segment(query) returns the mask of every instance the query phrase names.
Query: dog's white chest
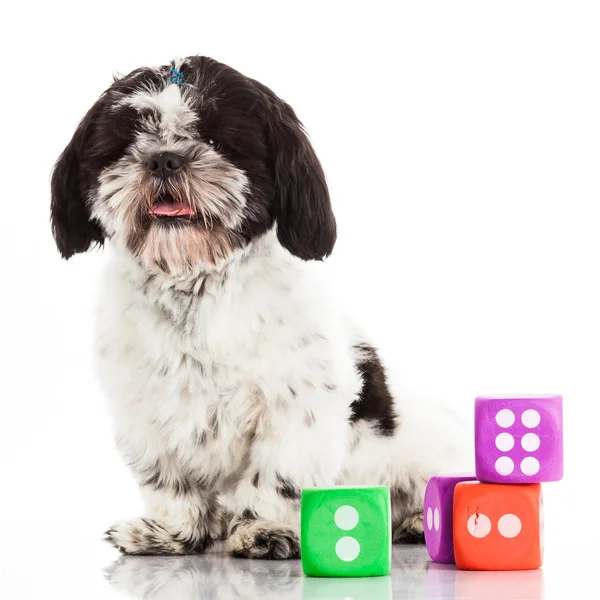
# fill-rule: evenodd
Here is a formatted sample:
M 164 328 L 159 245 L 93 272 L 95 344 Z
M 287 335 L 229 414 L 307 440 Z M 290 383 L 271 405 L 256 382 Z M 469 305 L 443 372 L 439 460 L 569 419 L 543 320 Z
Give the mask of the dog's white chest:
M 113 303 L 100 306 L 97 362 L 100 378 L 107 390 L 116 424 L 136 424 L 127 431 L 116 431 L 121 445 L 128 452 L 150 456 L 169 456 L 178 463 L 215 474 L 235 472 L 258 429 L 268 427 L 273 414 L 266 405 L 263 387 L 268 384 L 258 364 L 266 362 L 257 356 L 256 335 L 249 331 L 247 318 L 236 327 L 237 314 L 211 311 L 211 319 L 202 314 L 204 309 L 210 310 L 210 296 L 204 299 L 204 307 L 198 297 L 182 296 L 172 303 L 118 302 L 131 295 L 128 289 L 126 295 L 113 294 Z M 219 331 L 227 323 L 227 338 L 220 338 Z M 233 352 L 241 347 L 246 347 L 246 352 Z
M 265 257 L 241 260 L 221 278 L 193 281 L 184 289 L 173 289 L 178 283 L 153 280 L 146 272 L 137 272 L 126 260 L 116 262 L 107 276 L 98 325 L 98 371 L 108 396 L 120 446 L 130 463 L 169 461 L 168 469 L 188 469 L 213 477 L 223 491 L 253 459 L 262 441 L 276 439 L 279 432 L 291 431 L 284 441 L 298 443 L 301 433 L 316 444 L 332 422 L 339 423 L 340 449 L 347 434 L 349 406 L 360 388 L 360 379 L 355 369 L 346 332 L 321 291 L 307 280 L 309 272 L 274 251 Z M 263 442 L 262 461 L 269 455 Z

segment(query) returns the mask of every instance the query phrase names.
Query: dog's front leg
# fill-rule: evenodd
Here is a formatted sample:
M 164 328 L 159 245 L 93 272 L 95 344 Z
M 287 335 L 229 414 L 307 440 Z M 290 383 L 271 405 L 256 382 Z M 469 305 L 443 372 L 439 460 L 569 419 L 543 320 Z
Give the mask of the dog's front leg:
M 244 474 L 234 490 L 224 496 L 224 502 L 233 515 L 229 528 L 227 547 L 231 554 L 238 557 L 274 559 L 298 558 L 300 554 L 299 533 L 299 514 L 301 490 L 306 487 L 331 486 L 338 480 L 349 442 L 350 426 L 343 396 L 336 396 L 336 386 L 325 387 L 320 391 L 307 382 L 305 391 L 299 386 L 295 393 L 296 405 L 282 412 L 270 415 L 271 420 L 253 440 L 249 462 Z
M 219 504 L 214 494 L 200 489 L 180 489 L 145 485 L 140 489 L 146 502 L 146 513 L 144 517 L 118 523 L 106 531 L 106 540 L 126 554 L 146 555 L 151 554 L 189 554 L 202 552 L 211 546 L 214 540 L 223 537 L 227 527 L 227 520 L 225 512 Z

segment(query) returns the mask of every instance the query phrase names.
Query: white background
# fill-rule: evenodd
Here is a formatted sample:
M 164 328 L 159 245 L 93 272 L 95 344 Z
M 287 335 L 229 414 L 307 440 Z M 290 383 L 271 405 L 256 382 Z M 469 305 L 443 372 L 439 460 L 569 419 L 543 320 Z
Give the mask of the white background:
M 399 373 L 405 393 L 444 399 L 470 419 L 474 396 L 494 392 L 557 392 L 565 395 L 565 481 L 546 486 L 548 546 L 564 548 L 565 559 L 571 545 L 591 543 L 598 457 L 600 334 L 599 231 L 600 99 L 600 10 L 595 2 L 272 2 L 116 2 L 42 2 L 3 8 L 1 103 L 2 160 L 1 295 L 2 408 L 0 414 L 0 519 L 9 523 L 0 545 L 5 552 L 52 551 L 55 540 L 76 554 L 80 538 L 109 561 L 114 555 L 95 541 L 113 520 L 137 514 L 140 507 L 134 483 L 113 450 L 109 421 L 91 368 L 92 324 L 98 274 L 104 261 L 101 251 L 62 262 L 55 249 L 48 224 L 50 169 L 83 115 L 111 80 L 112 73 L 165 63 L 176 55 L 208 54 L 265 83 L 294 106 L 307 127 L 328 176 L 339 227 L 339 241 L 329 265 L 348 303 L 384 348 L 392 369 Z

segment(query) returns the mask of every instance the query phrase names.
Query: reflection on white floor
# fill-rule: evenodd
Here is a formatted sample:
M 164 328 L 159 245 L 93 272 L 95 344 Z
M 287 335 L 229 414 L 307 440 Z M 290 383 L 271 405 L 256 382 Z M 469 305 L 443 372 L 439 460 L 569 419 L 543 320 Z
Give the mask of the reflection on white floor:
M 487 572 L 473 571 L 461 571 L 450 565 L 440 565 L 432 563 L 427 570 L 427 583 L 424 598 L 428 599 L 445 598 L 458 598 L 466 600 L 537 600 L 544 598 L 543 585 L 543 572 L 540 568 L 535 570 L 506 572 L 496 571 Z
M 303 600 L 322 599 L 336 599 L 344 600 L 348 599 L 357 600 L 368 600 L 381 598 L 386 600 L 392 598 L 392 584 L 390 575 L 385 577 L 363 578 L 344 578 L 340 579 L 326 578 L 304 578 L 302 585 L 302 596 Z
M 386 600 L 395 598 L 437 600 L 451 599 L 474 600 L 541 600 L 543 596 L 543 570 L 512 572 L 481 572 L 459 571 L 451 566 L 431 563 L 423 546 L 394 546 L 392 575 L 388 577 L 348 579 L 308 578 L 303 576 L 299 561 L 261 561 L 230 558 L 219 549 L 203 556 L 171 557 L 121 557 L 106 570 L 106 578 L 112 586 L 127 597 L 141 599 L 166 600 L 244 599 L 361 600 Z

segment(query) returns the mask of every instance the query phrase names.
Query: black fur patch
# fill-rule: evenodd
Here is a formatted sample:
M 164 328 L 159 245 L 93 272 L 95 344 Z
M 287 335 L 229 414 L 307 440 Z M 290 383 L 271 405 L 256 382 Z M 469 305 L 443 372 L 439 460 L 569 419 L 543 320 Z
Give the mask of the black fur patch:
M 299 501 L 301 492 L 299 488 L 288 478 L 283 477 L 277 472 L 277 479 L 278 483 L 277 490 L 280 496 L 288 500 Z
M 87 199 L 87 195 L 92 186 L 96 184 L 97 173 L 91 176 L 80 168 L 86 146 L 97 128 L 97 123 L 106 103 L 102 97 L 90 110 L 80 123 L 72 139 L 59 158 L 53 169 L 51 179 L 51 217 L 52 229 L 58 250 L 64 258 L 68 259 L 76 253 L 86 251 L 94 244 L 103 245 L 105 235 L 99 223 L 92 220 Z
M 252 480 L 252 484 L 254 487 L 258 487 L 259 483 L 260 475 L 258 471 L 257 471 L 253 477 Z
M 254 511 L 250 509 L 246 509 L 241 513 L 241 518 L 247 520 L 256 520 L 258 517 L 255 511 Z
M 256 513 L 250 509 L 246 509 L 236 518 L 232 519 L 229 529 L 229 535 L 231 535 L 241 526 L 247 525 L 258 518 Z
M 213 438 L 217 438 L 219 433 L 219 423 L 217 415 L 216 410 L 209 410 L 208 415 L 208 428 L 212 434 Z
M 394 410 L 393 398 L 390 392 L 384 367 L 375 348 L 367 345 L 361 345 L 356 347 L 360 354 L 357 366 L 363 381 L 363 387 L 357 400 L 351 404 L 352 414 L 350 418 L 352 423 L 362 420 L 370 421 L 381 436 L 392 437 L 397 427 L 397 417 Z
M 205 489 L 210 486 L 209 478 L 202 476 L 191 477 L 182 475 L 176 478 L 169 476 L 161 469 L 161 465 L 158 462 L 151 467 L 143 469 L 140 473 L 143 477 L 141 485 L 147 486 L 157 491 L 163 490 L 167 490 L 176 496 L 183 496 L 191 493 L 191 492 Z

